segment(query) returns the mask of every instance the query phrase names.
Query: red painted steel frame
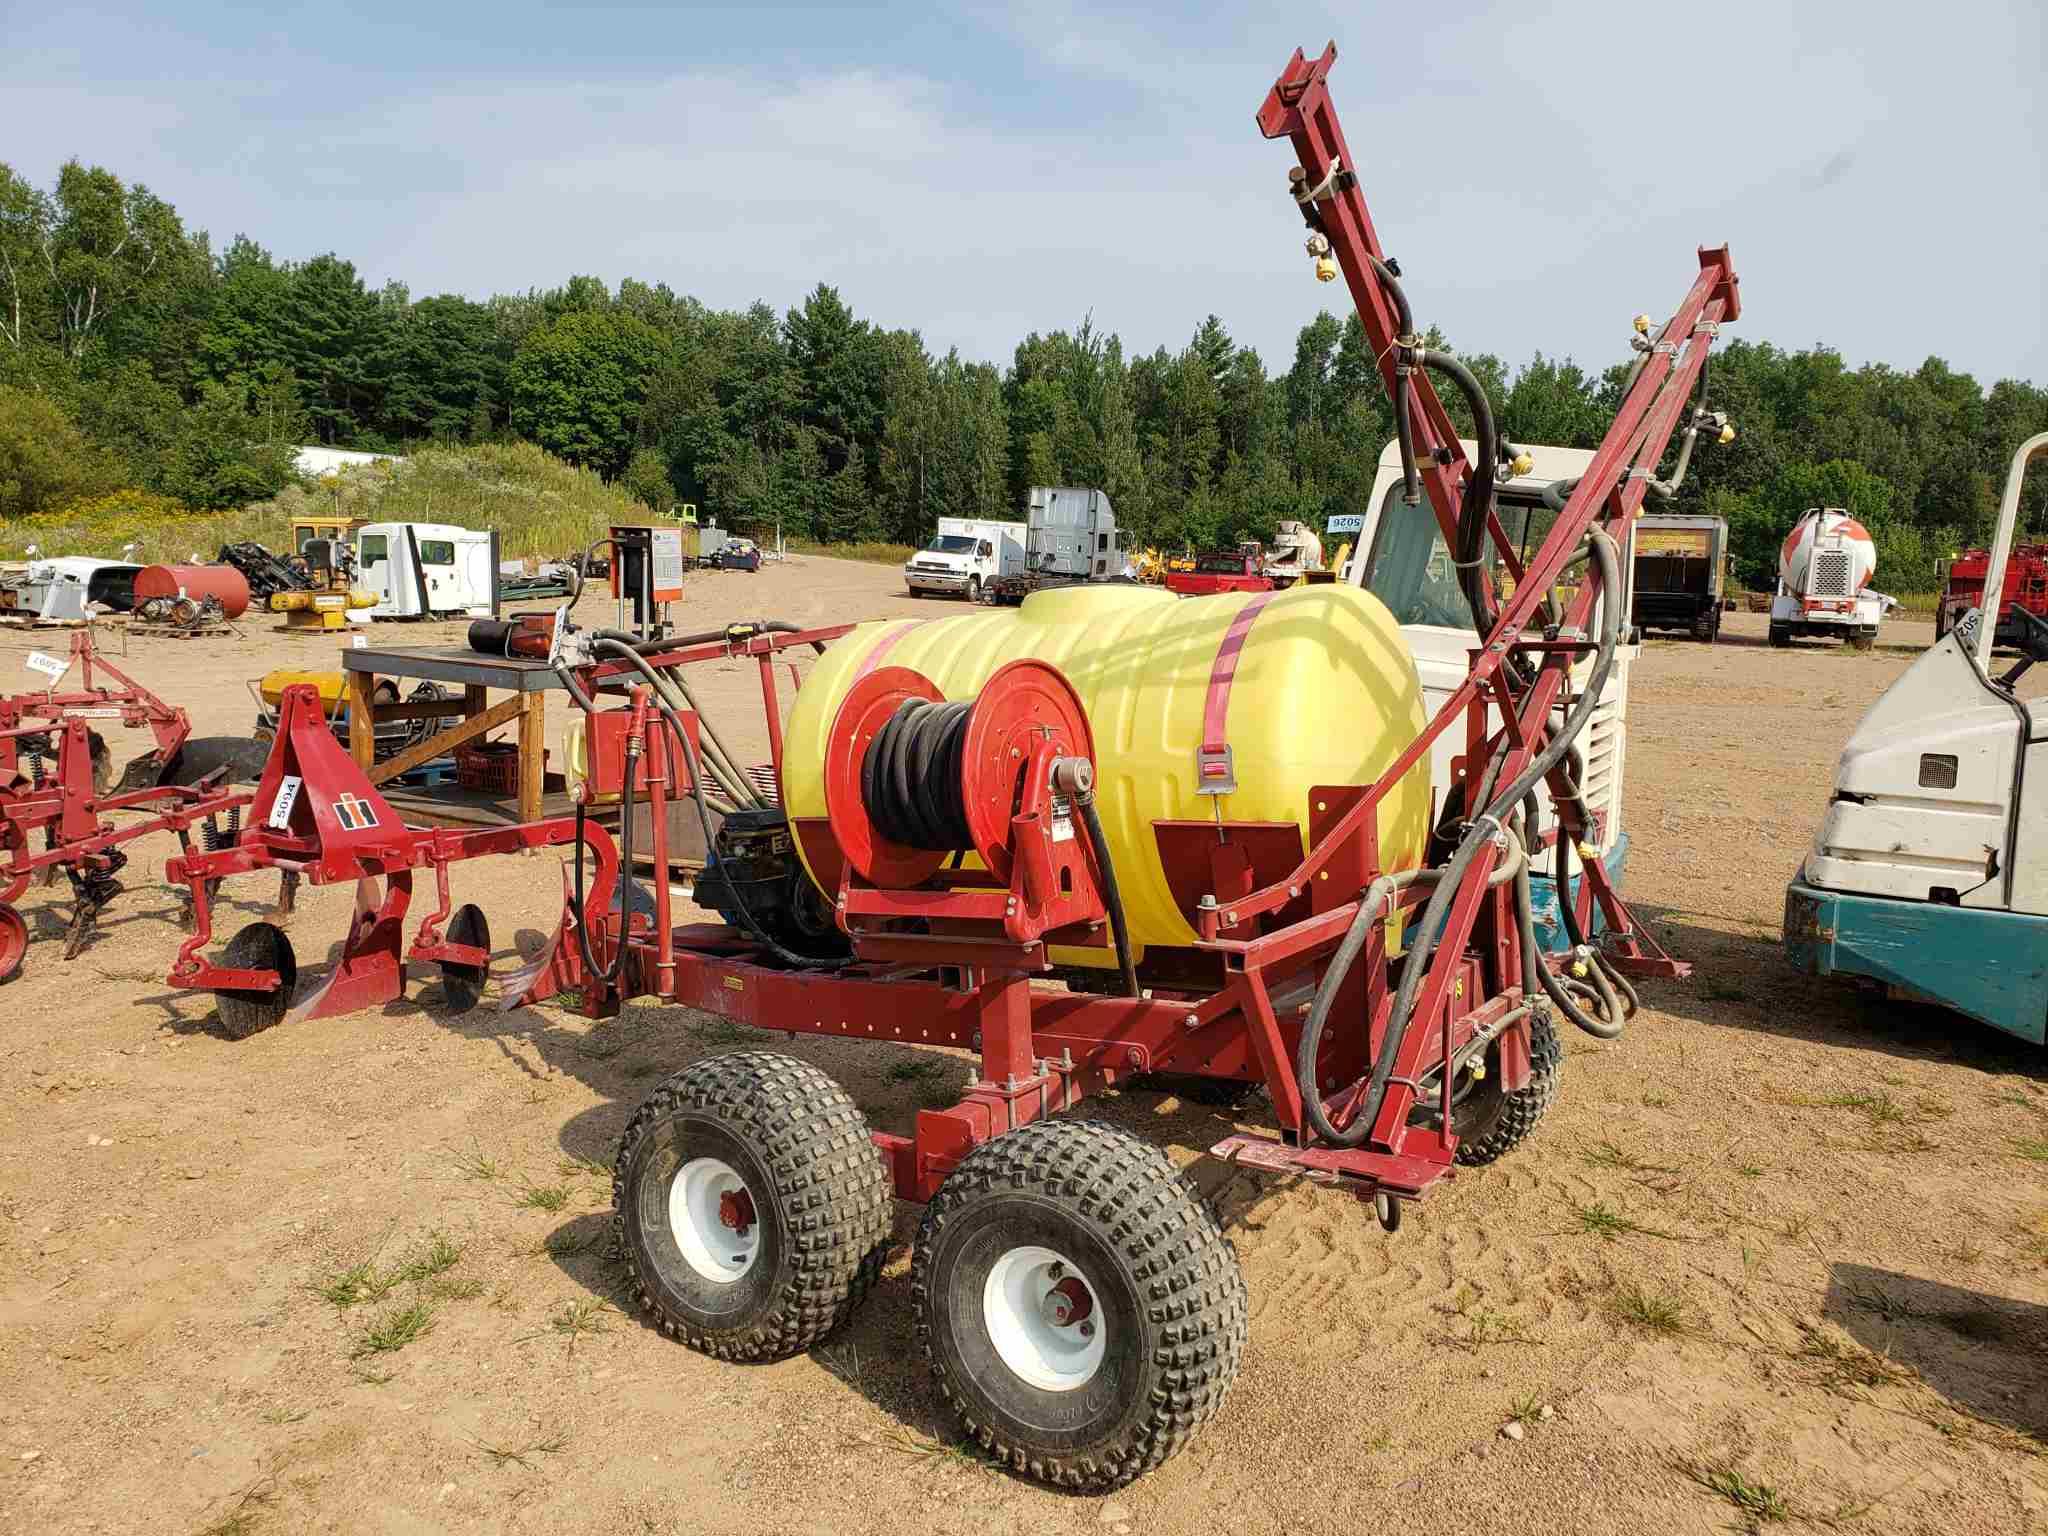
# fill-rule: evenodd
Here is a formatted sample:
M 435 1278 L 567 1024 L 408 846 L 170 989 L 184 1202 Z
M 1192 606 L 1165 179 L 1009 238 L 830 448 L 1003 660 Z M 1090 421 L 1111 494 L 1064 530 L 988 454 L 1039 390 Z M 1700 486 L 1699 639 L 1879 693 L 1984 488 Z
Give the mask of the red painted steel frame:
M 1246 857 L 1197 914 L 1198 958 L 1220 965 L 1221 980 L 1184 993 L 1157 985 L 1150 997 L 1095 996 L 1035 984 L 1051 967 L 1043 945 L 975 929 L 863 935 L 860 960 L 830 974 L 771 966 L 761 946 L 723 926 L 683 927 L 609 912 L 609 901 L 566 906 L 551 948 L 506 985 L 505 1008 L 574 990 L 582 1012 L 607 1015 L 627 997 L 652 996 L 776 1030 L 978 1049 L 981 1071 L 958 1106 L 920 1112 L 913 1136 L 877 1134 L 903 1196 L 924 1200 L 975 1145 L 1135 1073 L 1170 1070 L 1267 1084 L 1283 1138 L 1232 1137 L 1218 1153 L 1372 1194 L 1412 1199 L 1450 1171 L 1455 1150 L 1446 1062 L 1483 1032 L 1499 1039 L 1502 1086 L 1516 1090 L 1530 1074 L 1526 1024 L 1516 1022 L 1521 958 L 1507 891 L 1487 886 L 1501 850 L 1490 846 L 1470 867 L 1424 975 L 1414 1019 L 1394 1057 L 1392 1087 L 1363 1147 L 1310 1148 L 1295 1063 L 1307 993 L 1358 911 L 1359 894 L 1378 872 L 1377 807 L 1442 733 L 1463 719 L 1467 764 L 1502 751 L 1511 778 L 1542 749 L 1552 709 L 1566 698 L 1597 600 L 1592 581 L 1580 582 L 1555 638 L 1531 642 L 1524 629 L 1591 529 L 1622 536 L 1680 419 L 1719 322 L 1737 314 L 1736 281 L 1725 250 L 1700 252 L 1700 275 L 1643 361 L 1587 472 L 1526 569 L 1494 521 L 1489 530 L 1515 588 L 1494 629 L 1473 653 L 1468 679 L 1376 785 L 1317 787 L 1310 846 L 1288 874 L 1255 889 Z M 1263 132 L 1292 139 L 1309 187 L 1330 186 L 1312 210 L 1341 265 L 1389 389 L 1406 389 L 1433 510 L 1451 537 L 1469 465 L 1426 375 L 1396 371 L 1396 319 L 1369 262 L 1381 249 L 1326 92 L 1334 48 L 1313 64 L 1297 53 L 1258 116 Z M 1327 1113 L 1340 1127 L 1359 1111 L 1365 1065 L 1385 1050 L 1393 1004 L 1383 931 L 1377 926 L 1344 994 L 1314 1074 Z M 782 743 L 773 661 L 781 651 L 842 636 L 845 627 L 796 633 L 739 628 L 720 639 L 647 654 L 656 669 L 742 654 L 757 657 L 779 780 Z M 1586 861 L 1583 902 L 1600 904 L 1624 963 L 1671 966 L 1607 886 L 1597 861 Z M 909 913 L 957 897 L 960 875 L 913 879 L 880 893 Z M 661 805 L 679 790 L 675 764 L 648 773 L 656 830 L 656 886 L 665 892 L 669 870 Z M 478 852 L 465 834 L 451 842 L 411 846 L 403 863 L 432 862 L 445 883 L 446 862 Z M 1435 1125 L 1409 1124 L 1419 1091 L 1432 1073 L 1439 1079 Z M 583 668 L 586 686 L 621 686 L 625 662 Z M 556 823 L 492 834 L 534 845 L 559 839 Z M 587 975 L 584 948 L 601 968 L 626 947 L 615 985 Z M 1559 795 L 1560 836 L 1591 837 Z M 1409 908 L 1428 894 L 1416 885 L 1394 899 Z M 862 670 L 874 676 L 885 641 Z
M 117 846 L 161 830 L 175 831 L 182 841 L 195 823 L 248 802 L 252 797 L 207 784 L 184 786 L 156 785 L 109 795 L 100 793 L 92 760 L 92 721 L 151 728 L 157 762 L 166 762 L 190 734 L 188 717 L 97 656 L 89 629 L 72 635 L 70 661 L 81 669 L 81 690 L 47 692 L 0 697 L 0 913 L 12 926 L 11 906 L 27 889 L 35 872 L 59 868 L 103 875 L 118 866 Z M 55 745 L 55 772 L 39 784 L 21 773 L 21 742 L 38 739 Z M 112 822 L 110 814 L 155 811 L 143 819 Z M 122 686 L 112 689 L 96 682 L 96 669 Z M 43 849 L 32 847 L 36 832 L 45 833 Z

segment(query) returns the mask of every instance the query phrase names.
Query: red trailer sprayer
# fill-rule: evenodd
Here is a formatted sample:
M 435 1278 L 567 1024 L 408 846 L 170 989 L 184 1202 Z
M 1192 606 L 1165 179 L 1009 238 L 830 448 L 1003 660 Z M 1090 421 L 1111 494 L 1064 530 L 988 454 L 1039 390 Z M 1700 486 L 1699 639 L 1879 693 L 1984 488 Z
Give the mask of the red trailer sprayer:
M 252 924 L 208 962 L 210 881 L 260 867 L 359 883 L 358 911 L 337 968 L 301 1011 L 332 1014 L 398 996 L 409 958 L 439 966 L 458 1007 L 479 996 L 491 945 L 481 911 L 451 903 L 451 866 L 477 854 L 545 845 L 575 850 L 552 945 L 500 985 L 506 1008 L 553 998 L 595 1017 L 650 998 L 789 1033 L 961 1048 L 979 1061 L 960 1103 L 920 1112 L 909 1135 L 875 1133 L 841 1087 L 797 1056 L 753 1050 L 701 1059 L 664 1083 L 633 1115 L 615 1159 L 615 1230 L 646 1305 L 668 1333 L 721 1359 L 773 1359 L 808 1348 L 848 1316 L 881 1272 L 894 1197 L 925 1203 L 910 1276 L 917 1343 L 966 1431 L 1007 1466 L 1065 1487 L 1112 1488 L 1169 1458 L 1216 1411 L 1240 1365 L 1249 1308 L 1237 1257 L 1192 1185 L 1155 1145 L 1079 1113 L 1089 1095 L 1147 1074 L 1268 1090 L 1271 1127 L 1220 1141 L 1212 1156 L 1354 1194 L 1386 1228 L 1458 1167 L 1498 1159 L 1531 1131 L 1557 1092 L 1563 1021 L 1611 1038 L 1634 1007 L 1633 976 L 1681 974 L 1587 857 L 1600 832 L 1580 790 L 1578 744 L 1625 627 L 1619 549 L 1669 441 L 1707 419 L 1692 399 L 1718 328 L 1738 314 L 1737 281 L 1726 249 L 1702 250 L 1685 296 L 1640 354 L 1612 425 L 1526 560 L 1494 514 L 1497 479 L 1519 459 L 1469 368 L 1423 341 L 1395 266 L 1382 249 L 1326 90 L 1335 49 L 1291 61 L 1257 115 L 1261 131 L 1294 147 L 1290 193 L 1320 277 L 1344 276 L 1396 411 L 1410 513 L 1440 526 L 1480 636 L 1466 681 L 1431 719 L 1400 627 L 1373 594 L 1341 583 L 1185 598 L 1118 582 L 1044 591 L 1014 609 L 813 630 L 761 623 L 663 640 L 557 625 L 549 657 L 584 716 L 590 791 L 625 798 L 618 844 L 583 814 L 479 833 L 405 828 L 334 742 L 312 696 L 289 691 L 275 751 L 240 841 L 174 863 L 201 916 L 170 980 L 217 991 L 237 1033 L 287 1016 L 297 967 L 280 929 Z M 775 793 L 766 793 L 694 704 L 690 668 L 737 658 L 759 666 Z M 700 818 L 710 854 L 694 898 L 723 922 L 679 922 L 670 905 L 669 805 Z M 1538 944 L 1529 892 L 1539 871 L 1560 881 L 1565 951 Z M 439 904 L 410 948 L 399 933 L 415 870 L 433 869 Z M 1432 381 L 1450 382 L 1471 410 L 1479 463 L 1468 461 Z M 783 728 L 776 664 L 795 648 L 816 652 Z M 1451 783 L 1430 783 L 1430 744 L 1449 731 L 1462 746 Z M 654 865 L 646 897 L 614 898 L 639 860 Z M 642 799 L 653 847 L 626 847 Z

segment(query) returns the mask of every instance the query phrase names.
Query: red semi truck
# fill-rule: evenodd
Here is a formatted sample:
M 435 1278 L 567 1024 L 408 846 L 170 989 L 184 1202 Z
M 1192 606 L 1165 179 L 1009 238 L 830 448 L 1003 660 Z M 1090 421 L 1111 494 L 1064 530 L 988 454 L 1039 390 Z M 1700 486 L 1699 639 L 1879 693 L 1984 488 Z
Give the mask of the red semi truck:
M 2020 643 L 2020 622 L 2012 611 L 2019 607 L 2048 620 L 2048 542 L 2015 545 L 2011 550 L 2003 582 L 2003 600 L 1999 605 L 1995 643 L 2013 645 Z M 1946 564 L 1942 594 L 1936 617 L 1937 638 L 1946 634 L 1965 611 L 1983 606 L 1989 551 L 1973 548 L 1958 555 Z

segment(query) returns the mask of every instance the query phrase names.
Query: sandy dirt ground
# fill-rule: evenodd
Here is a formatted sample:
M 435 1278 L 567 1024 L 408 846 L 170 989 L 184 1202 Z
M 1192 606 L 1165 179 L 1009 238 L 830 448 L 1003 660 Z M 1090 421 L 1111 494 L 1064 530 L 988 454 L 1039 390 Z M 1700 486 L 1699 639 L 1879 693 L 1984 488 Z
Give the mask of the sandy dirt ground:
M 1214 1205 L 1247 1273 L 1254 1318 L 1241 1374 L 1222 1414 L 1178 1459 L 1110 1500 L 1059 1495 L 993 1471 L 964 1451 L 911 1342 L 908 1247 L 917 1211 L 900 1205 L 886 1276 L 846 1329 L 811 1354 L 766 1367 L 723 1366 L 674 1344 L 636 1317 L 607 1240 L 610 1158 L 624 1121 L 664 1075 L 703 1055 L 758 1043 L 817 1062 L 889 1131 L 967 1079 L 964 1055 L 763 1035 L 686 1011 L 637 1008 L 596 1027 L 551 1007 L 444 1017 L 432 982 L 381 1012 L 224 1039 L 208 1002 L 162 984 L 180 935 L 161 871 L 169 838 L 144 842 L 97 943 L 63 963 L 61 890 L 25 898 L 36 941 L 0 1012 L 0 1530 L 48 1532 L 1331 1532 L 1707 1532 L 1775 1526 L 1956 1535 L 2048 1530 L 2048 1086 L 2040 1053 L 1943 1015 L 1797 979 L 1779 958 L 1780 901 L 1825 801 L 1837 750 L 1869 703 L 1932 635 L 1896 622 L 1869 656 L 1814 644 L 1774 653 L 1745 614 L 1715 647 L 1652 641 L 1634 673 L 1627 785 L 1631 895 L 1695 976 L 1646 987 L 1646 1009 L 1617 1043 L 1571 1037 L 1558 1106 L 1514 1155 L 1441 1188 L 1390 1238 L 1348 1197 L 1231 1172 L 1203 1154 L 1231 1125 L 1222 1112 L 1137 1090 L 1099 1099 L 1092 1111 L 1162 1141 Z M 919 612 L 891 569 L 810 559 L 692 580 L 686 617 L 830 620 Z M 248 729 L 245 678 L 330 647 L 249 624 L 242 640 L 132 646 L 126 664 L 215 733 Z M 503 961 L 555 914 L 558 858 L 550 853 L 461 867 L 458 896 L 484 902 Z M 738 664 L 714 671 L 706 699 L 760 752 L 756 677 Z M 309 890 L 291 930 L 309 966 L 341 932 L 347 893 Z M 21 688 L 25 653 L 63 638 L 0 634 L 0 677 Z M 379 626 L 379 640 L 455 639 L 455 628 Z M 272 894 L 244 881 L 232 927 Z

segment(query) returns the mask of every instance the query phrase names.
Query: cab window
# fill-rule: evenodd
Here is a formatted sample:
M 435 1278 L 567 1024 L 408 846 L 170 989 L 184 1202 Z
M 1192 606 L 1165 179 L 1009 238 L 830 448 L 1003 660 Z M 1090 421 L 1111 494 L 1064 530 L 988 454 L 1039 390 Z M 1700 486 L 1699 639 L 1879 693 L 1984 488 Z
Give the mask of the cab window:
M 384 562 L 387 558 L 387 548 L 386 535 L 361 535 L 358 560 L 363 564 L 368 565 Z
M 419 547 L 421 562 L 426 565 L 452 566 L 455 562 L 455 546 L 452 541 L 440 540 L 420 540 Z
M 1383 501 L 1370 557 L 1366 585 L 1388 606 L 1397 622 L 1471 630 L 1471 616 L 1459 578 L 1428 500 L 1413 508 L 1406 505 L 1397 481 Z M 1523 563 L 1540 548 L 1557 515 L 1538 498 L 1502 494 L 1497 501 L 1498 518 Z M 1512 584 L 1498 566 L 1498 552 L 1489 538 L 1485 551 L 1487 578 L 1502 599 L 1511 594 Z

